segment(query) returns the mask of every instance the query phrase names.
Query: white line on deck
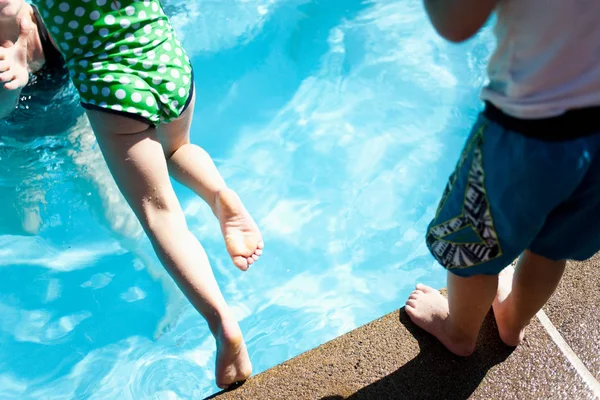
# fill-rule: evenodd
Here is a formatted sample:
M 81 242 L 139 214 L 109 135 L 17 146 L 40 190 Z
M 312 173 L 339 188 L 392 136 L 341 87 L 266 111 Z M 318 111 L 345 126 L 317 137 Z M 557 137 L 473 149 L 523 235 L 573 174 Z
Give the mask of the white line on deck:
M 559 348 L 563 354 L 575 369 L 584 382 L 598 399 L 600 399 L 600 384 L 590 372 L 560 334 L 544 312 L 542 309 L 536 314 L 539 320 L 554 342 Z

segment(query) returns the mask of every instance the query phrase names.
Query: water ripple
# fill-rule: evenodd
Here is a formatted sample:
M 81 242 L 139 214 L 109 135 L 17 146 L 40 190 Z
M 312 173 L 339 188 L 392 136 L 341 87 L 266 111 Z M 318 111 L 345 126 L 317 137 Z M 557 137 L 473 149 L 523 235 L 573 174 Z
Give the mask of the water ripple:
M 428 22 L 420 1 L 370 0 L 341 3 L 298 0 L 233 0 L 228 2 L 167 0 L 164 4 L 184 42 L 195 58 L 195 68 L 203 74 L 198 93 L 198 114 L 192 133 L 194 142 L 207 143 L 229 185 L 239 192 L 264 232 L 267 249 L 260 263 L 244 274 L 233 268 L 224 248 L 217 221 L 205 203 L 178 188 L 191 229 L 204 243 L 225 297 L 242 326 L 256 373 L 261 371 L 350 330 L 400 306 L 417 280 L 441 286 L 444 274 L 429 255 L 422 238 L 458 152 L 478 109 L 477 91 L 484 81 L 485 60 L 493 45 L 487 30 L 459 47 L 442 41 Z M 214 392 L 215 344 L 202 318 L 194 311 L 159 263 L 109 174 L 85 119 L 63 137 L 34 140 L 24 145 L 0 141 L 0 185 L 7 194 L 0 200 L 7 209 L 19 208 L 0 222 L 0 271 L 2 275 L 0 360 L 8 365 L 0 375 L 0 397 L 10 399 L 80 399 L 201 398 Z M 219 122 L 211 127 L 208 116 Z

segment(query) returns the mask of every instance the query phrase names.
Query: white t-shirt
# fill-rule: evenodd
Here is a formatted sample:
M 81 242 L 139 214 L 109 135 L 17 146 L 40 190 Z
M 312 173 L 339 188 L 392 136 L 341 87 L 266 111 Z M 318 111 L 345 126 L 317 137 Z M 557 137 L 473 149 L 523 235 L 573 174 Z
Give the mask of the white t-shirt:
M 507 114 L 524 119 L 533 119 L 557 116 L 570 109 L 594 106 L 600 106 L 600 0 L 499 0 L 496 10 L 497 22 L 494 30 L 497 40 L 497 47 L 488 65 L 489 84 L 482 90 L 481 98 L 491 102 Z

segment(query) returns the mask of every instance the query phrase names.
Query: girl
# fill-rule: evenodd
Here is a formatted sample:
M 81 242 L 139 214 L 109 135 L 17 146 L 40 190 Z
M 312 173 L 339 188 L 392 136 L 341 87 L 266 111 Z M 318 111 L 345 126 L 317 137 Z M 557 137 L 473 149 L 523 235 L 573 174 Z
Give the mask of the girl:
M 217 343 L 216 379 L 219 387 L 224 388 L 248 378 L 251 373 L 251 365 L 239 326 L 228 308 L 215 280 L 207 257 L 201 245 L 188 229 L 183 212 L 170 182 L 169 175 L 194 191 L 208 203 L 219 220 L 228 251 L 234 264 L 244 271 L 258 259 L 264 249 L 261 234 L 237 195 L 227 187 L 208 154 L 201 148 L 190 143 L 189 134 L 194 105 L 193 78 L 191 65 L 158 0 L 121 0 L 37 0 L 33 3 L 38 7 L 52 37 L 61 51 L 106 161 L 117 184 L 147 233 L 159 258 L 196 309 L 204 316 Z M 23 0 L 0 0 L 7 1 L 23 6 Z

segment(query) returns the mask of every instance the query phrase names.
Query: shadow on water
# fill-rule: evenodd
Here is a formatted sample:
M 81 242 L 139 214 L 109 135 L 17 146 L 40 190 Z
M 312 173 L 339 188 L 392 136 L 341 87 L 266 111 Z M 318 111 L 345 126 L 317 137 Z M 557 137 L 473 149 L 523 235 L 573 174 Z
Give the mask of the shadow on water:
M 203 53 L 192 58 L 195 71 L 195 79 L 198 86 L 194 132 L 207 150 L 217 156 L 230 149 L 242 127 L 266 121 L 278 112 L 293 96 L 301 83 L 320 67 L 320 59 L 330 49 L 327 40 L 330 30 L 345 20 L 353 18 L 370 5 L 361 0 L 335 1 L 312 1 L 300 0 L 290 4 L 277 6 L 262 28 L 260 33 L 249 42 L 217 53 Z
M 349 396 L 329 396 L 321 398 L 322 400 L 405 399 L 464 399 L 469 398 L 481 383 L 490 369 L 506 360 L 513 350 L 502 343 L 498 335 L 492 312 L 488 314 L 484 323 L 480 338 L 485 338 L 485 343 L 479 344 L 476 352 L 469 358 L 456 357 L 449 353 L 435 338 L 413 324 L 403 308 L 399 313 L 401 324 L 415 337 L 419 344 L 420 352 L 416 357 L 389 375 L 361 389 Z

